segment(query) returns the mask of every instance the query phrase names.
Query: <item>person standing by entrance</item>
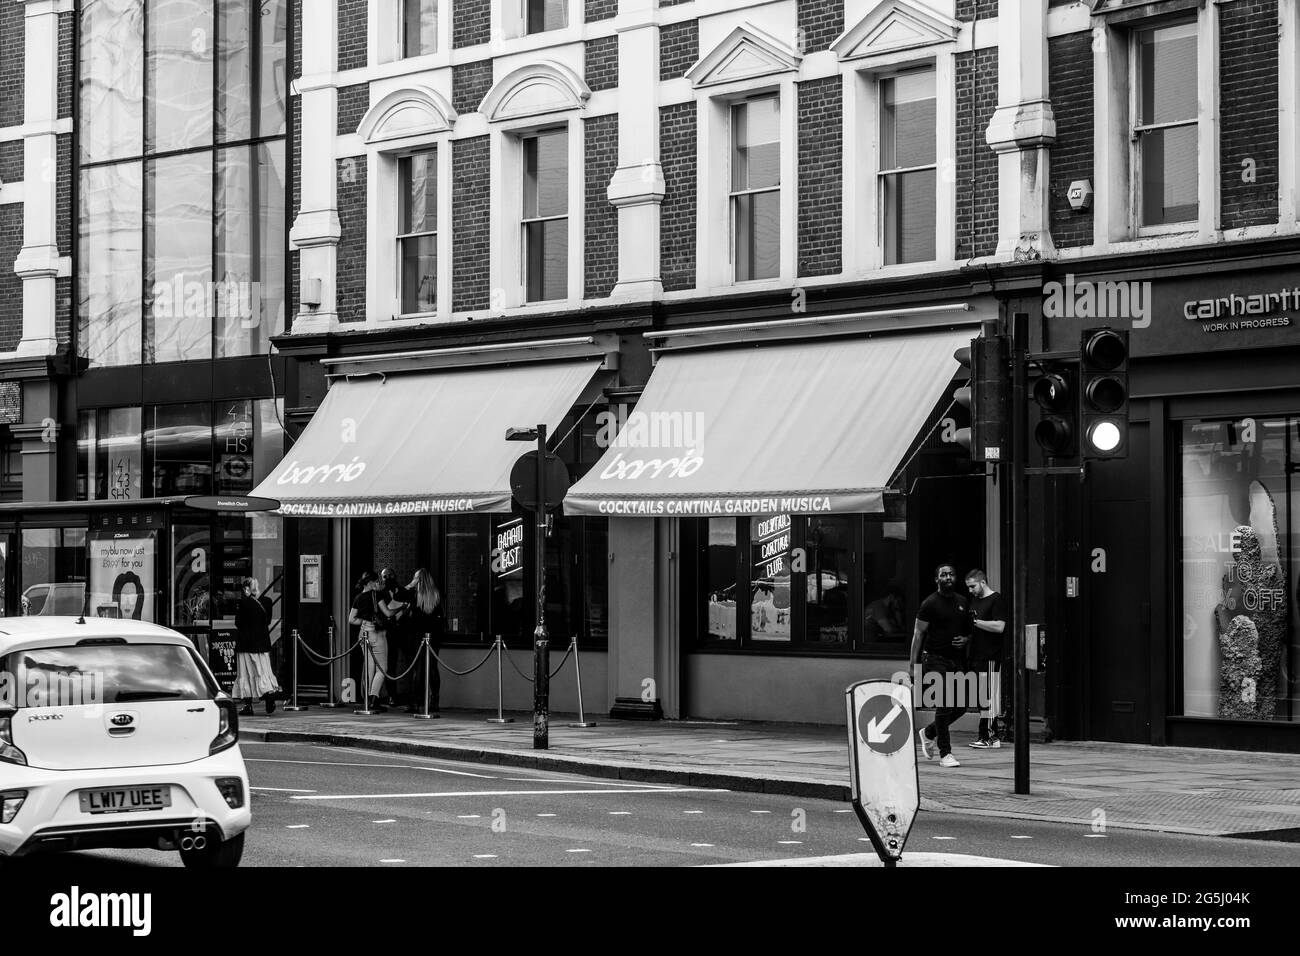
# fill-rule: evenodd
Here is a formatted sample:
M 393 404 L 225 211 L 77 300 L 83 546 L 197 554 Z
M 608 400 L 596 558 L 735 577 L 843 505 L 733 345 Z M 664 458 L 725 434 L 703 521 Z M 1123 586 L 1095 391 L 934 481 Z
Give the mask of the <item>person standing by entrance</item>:
M 271 642 L 269 632 L 269 614 L 260 599 L 259 582 L 253 578 L 243 578 L 242 593 L 235 615 L 238 676 L 232 692 L 232 697 L 244 699 L 245 705 L 240 713 L 246 716 L 253 716 L 252 699 L 259 697 L 264 700 L 267 715 L 275 711 L 275 694 L 282 692 L 270 663 Z
M 380 703 L 379 695 L 382 691 L 385 678 L 383 672 L 388 666 L 388 645 L 386 633 L 386 620 L 381 611 L 381 596 L 382 582 L 375 577 L 372 572 L 366 572 L 361 579 L 361 589 L 354 601 L 349 614 L 349 622 L 360 627 L 360 639 L 367 650 L 363 650 L 364 668 L 362 693 L 366 694 L 366 709 L 378 713 L 386 712 L 387 708 Z
M 402 612 L 402 626 L 408 636 L 407 643 L 418 653 L 425 635 L 429 635 L 431 648 L 436 652 L 440 649 L 445 626 L 441 595 L 428 569 L 421 568 L 415 571 L 411 581 L 400 598 L 406 605 Z M 429 659 L 429 713 L 439 713 L 440 673 L 437 660 Z M 407 712 L 415 712 L 423 699 L 422 673 L 418 667 L 412 674 L 412 702 L 407 708 Z
M 950 564 L 941 564 L 936 569 L 937 590 L 925 598 L 918 609 L 910 655 L 911 664 L 922 663 L 925 674 L 936 674 L 942 696 L 939 701 L 934 722 L 929 726 L 918 730 L 918 740 L 926 759 L 933 759 L 932 743 L 937 737 L 942 767 L 957 767 L 961 765 L 951 753 L 950 725 L 964 714 L 966 708 L 951 698 L 956 681 L 947 675 L 960 675 L 965 669 L 965 649 L 968 642 L 969 616 L 966 600 L 956 590 L 956 568 Z
M 977 739 L 968 745 L 976 749 L 1001 748 L 1001 743 L 997 731 L 997 721 L 1001 716 L 1001 695 L 1000 672 L 1003 655 L 1007 616 L 1003 596 L 989 586 L 985 572 L 977 568 L 966 575 L 965 581 L 970 593 L 971 638 L 968 657 L 970 667 L 977 672 L 985 699 L 982 706 Z

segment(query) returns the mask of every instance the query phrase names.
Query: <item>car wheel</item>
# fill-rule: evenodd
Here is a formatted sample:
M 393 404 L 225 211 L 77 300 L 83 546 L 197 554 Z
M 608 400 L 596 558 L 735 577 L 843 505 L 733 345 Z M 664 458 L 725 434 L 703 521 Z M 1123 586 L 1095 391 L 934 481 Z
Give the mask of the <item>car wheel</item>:
M 233 868 L 239 865 L 244 848 L 245 834 L 242 833 L 232 839 L 219 843 L 209 843 L 201 849 L 180 850 L 182 862 L 188 868 L 212 869 L 217 868 Z

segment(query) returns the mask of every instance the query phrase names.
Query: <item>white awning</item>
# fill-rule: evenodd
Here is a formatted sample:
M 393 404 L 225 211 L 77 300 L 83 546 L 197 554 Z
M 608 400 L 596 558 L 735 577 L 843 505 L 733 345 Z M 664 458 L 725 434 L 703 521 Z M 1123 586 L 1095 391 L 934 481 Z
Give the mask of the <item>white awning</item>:
M 281 501 L 280 514 L 296 516 L 355 517 L 509 511 L 511 507 L 510 471 L 517 458 L 533 446 L 504 440 L 507 427 L 543 424 L 555 430 L 601 364 L 596 359 L 357 377 L 335 383 L 298 440 L 272 474 L 253 493 Z
M 967 328 L 829 341 L 825 340 L 663 354 L 635 408 L 600 461 L 568 492 L 565 513 L 619 516 L 684 516 L 883 512 L 883 491 L 958 368 L 953 351 L 970 343 L 974 330 Z

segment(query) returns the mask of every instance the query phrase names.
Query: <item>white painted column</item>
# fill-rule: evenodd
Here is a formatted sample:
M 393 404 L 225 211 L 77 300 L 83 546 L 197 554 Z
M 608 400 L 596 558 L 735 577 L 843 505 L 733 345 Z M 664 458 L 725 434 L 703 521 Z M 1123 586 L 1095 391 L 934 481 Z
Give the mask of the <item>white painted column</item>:
M 1049 149 L 1056 136 L 1054 116 L 1047 94 L 1047 0 L 999 0 L 999 86 L 998 105 L 985 136 L 989 146 L 997 152 L 999 165 L 999 256 L 1013 255 L 1017 260 L 1034 260 L 1056 256 L 1050 233 L 1049 174 Z
M 619 240 L 619 279 L 611 293 L 613 297 L 642 300 L 659 298 L 663 293 L 660 271 L 660 205 L 665 193 L 659 146 L 659 37 L 654 0 L 621 0 L 619 7 L 619 164 L 607 190 L 608 200 L 618 208 Z
M 341 232 L 337 207 L 337 193 L 335 147 L 337 96 L 334 74 L 337 50 L 337 4 L 330 0 L 302 0 L 302 77 L 294 85 L 301 96 L 300 163 L 297 173 L 300 187 L 300 209 L 290 231 L 290 241 L 300 252 L 299 275 L 299 296 L 292 331 L 303 334 L 330 331 L 338 328 L 337 299 L 337 249 Z M 306 306 L 300 301 L 313 280 L 320 280 L 320 305 Z
M 70 261 L 60 257 L 57 245 L 57 180 L 58 13 L 72 10 L 71 0 L 25 0 L 24 201 L 24 242 L 13 269 L 23 279 L 23 333 L 15 353 L 19 355 L 50 355 L 57 350 L 55 277 L 70 274 Z

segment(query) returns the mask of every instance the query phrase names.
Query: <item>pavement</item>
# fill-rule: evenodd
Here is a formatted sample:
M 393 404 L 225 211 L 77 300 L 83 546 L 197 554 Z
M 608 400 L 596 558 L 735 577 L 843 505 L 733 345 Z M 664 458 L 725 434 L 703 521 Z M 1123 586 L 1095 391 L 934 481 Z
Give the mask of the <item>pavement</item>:
M 348 708 L 307 710 L 241 719 L 241 735 L 251 740 L 310 742 L 388 752 L 582 774 L 607 778 L 849 801 L 848 731 L 832 726 L 712 721 L 622 721 L 589 717 L 597 726 L 568 727 L 575 715 L 551 714 L 548 750 L 533 750 L 531 714 L 512 714 L 514 723 L 487 723 L 487 712 L 444 711 L 440 719 L 420 720 L 401 712 L 356 717 Z M 962 766 L 946 769 L 918 754 L 921 809 L 933 812 L 956 812 L 1085 825 L 1102 834 L 1108 828 L 1300 841 L 1300 755 L 1147 746 L 1098 742 L 1032 743 L 1029 795 L 1014 793 L 1014 747 L 1008 743 L 996 750 L 969 749 L 972 733 L 953 733 L 954 752 Z

